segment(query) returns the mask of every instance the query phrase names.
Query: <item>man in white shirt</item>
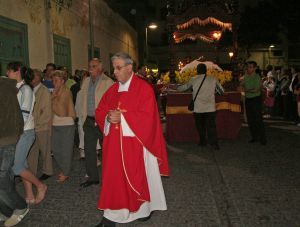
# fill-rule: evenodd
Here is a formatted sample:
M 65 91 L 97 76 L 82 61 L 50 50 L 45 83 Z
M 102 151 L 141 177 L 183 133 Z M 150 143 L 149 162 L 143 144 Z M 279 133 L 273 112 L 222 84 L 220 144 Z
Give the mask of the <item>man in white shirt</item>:
M 220 150 L 217 137 L 216 125 L 215 120 L 216 111 L 215 100 L 215 93 L 216 87 L 223 88 L 219 83 L 214 77 L 206 76 L 207 69 L 205 64 L 197 64 L 197 75 L 189 80 L 187 83 L 177 88 L 180 91 L 184 91 L 193 88 L 193 99 L 194 99 L 201 84 L 203 81 L 202 87 L 201 87 L 194 103 L 194 116 L 197 130 L 199 134 L 200 146 L 206 146 L 207 142 L 216 150 Z

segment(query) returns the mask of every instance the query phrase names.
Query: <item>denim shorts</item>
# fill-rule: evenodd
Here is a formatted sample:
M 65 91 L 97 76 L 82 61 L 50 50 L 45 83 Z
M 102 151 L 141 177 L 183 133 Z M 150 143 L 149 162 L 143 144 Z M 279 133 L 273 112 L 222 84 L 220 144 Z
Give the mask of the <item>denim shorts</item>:
M 23 170 L 27 168 L 28 168 L 27 159 L 28 154 L 35 140 L 35 134 L 34 129 L 30 129 L 32 130 L 25 130 L 21 136 L 16 146 L 15 157 L 14 164 L 12 168 L 13 171 L 15 175 L 20 175 Z

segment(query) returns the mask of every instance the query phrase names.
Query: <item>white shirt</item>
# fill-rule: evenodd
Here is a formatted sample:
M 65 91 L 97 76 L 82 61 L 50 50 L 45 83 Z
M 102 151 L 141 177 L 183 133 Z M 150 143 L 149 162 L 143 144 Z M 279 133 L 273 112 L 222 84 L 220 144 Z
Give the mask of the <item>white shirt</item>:
M 199 113 L 214 112 L 216 111 L 215 100 L 215 90 L 218 82 L 214 77 L 210 76 L 206 76 L 206 77 L 194 103 L 194 112 Z M 193 100 L 195 96 L 204 77 L 204 74 L 200 74 L 202 75 L 197 75 L 189 80 L 188 83 L 178 87 L 179 92 L 180 91 L 185 91 L 189 89 L 189 88 L 193 88 Z
M 33 90 L 35 95 L 36 91 L 37 92 L 40 87 L 41 87 L 42 83 L 41 82 L 36 86 L 35 86 Z
M 19 82 L 18 82 L 16 86 L 19 90 L 17 96 L 21 111 L 23 116 L 24 124 L 24 130 L 27 130 L 34 129 L 34 120 L 33 115 L 32 115 L 35 102 L 35 96 L 32 90 L 29 85 L 27 85 L 21 86 L 26 83 L 23 81 Z
M 118 92 L 121 92 L 128 91 L 132 78 L 133 78 L 133 73 L 130 78 L 123 84 L 120 82 L 119 83 L 119 87 Z

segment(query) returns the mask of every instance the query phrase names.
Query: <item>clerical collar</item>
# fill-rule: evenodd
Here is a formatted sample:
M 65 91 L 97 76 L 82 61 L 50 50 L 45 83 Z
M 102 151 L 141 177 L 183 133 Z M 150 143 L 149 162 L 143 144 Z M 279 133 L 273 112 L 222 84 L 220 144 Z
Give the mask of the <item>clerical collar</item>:
M 133 77 L 133 72 L 131 76 L 124 84 L 123 84 L 119 82 L 119 87 L 118 92 L 121 92 L 128 91 L 131 81 Z

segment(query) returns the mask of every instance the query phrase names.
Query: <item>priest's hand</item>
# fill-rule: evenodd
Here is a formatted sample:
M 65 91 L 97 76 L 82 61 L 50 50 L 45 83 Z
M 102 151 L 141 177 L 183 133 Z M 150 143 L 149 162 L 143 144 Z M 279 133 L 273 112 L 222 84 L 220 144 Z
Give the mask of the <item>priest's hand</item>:
M 119 110 L 111 110 L 108 112 L 107 119 L 110 123 L 116 124 L 120 123 L 121 119 L 121 111 Z

